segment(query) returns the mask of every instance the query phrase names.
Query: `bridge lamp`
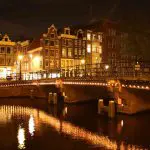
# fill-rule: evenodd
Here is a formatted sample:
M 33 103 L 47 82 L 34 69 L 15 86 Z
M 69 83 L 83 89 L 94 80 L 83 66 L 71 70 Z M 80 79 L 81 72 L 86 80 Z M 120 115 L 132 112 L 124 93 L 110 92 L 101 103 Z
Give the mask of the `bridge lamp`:
M 108 70 L 109 69 L 109 65 L 105 65 L 105 69 Z
M 23 55 L 19 55 L 18 58 L 20 61 L 23 59 Z

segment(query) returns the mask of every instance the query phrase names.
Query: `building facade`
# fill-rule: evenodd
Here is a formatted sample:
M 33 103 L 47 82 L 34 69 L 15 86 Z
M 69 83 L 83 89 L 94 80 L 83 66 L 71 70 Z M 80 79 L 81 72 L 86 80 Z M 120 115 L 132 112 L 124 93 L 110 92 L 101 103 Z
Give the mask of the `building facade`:
M 44 34 L 43 35 L 40 40 L 40 44 L 43 49 L 42 48 L 43 64 L 43 70 L 47 71 L 51 71 L 54 72 L 60 68 L 60 54 L 59 45 L 59 41 L 57 33 L 57 30 L 55 26 L 53 25 L 51 25 L 49 29 L 48 27 L 48 32 Z
M 11 76 L 9 75 L 16 72 L 16 68 L 14 66 L 16 59 L 16 49 L 15 47 L 16 43 L 10 40 L 9 36 L 6 34 L 5 34 L 0 41 L 0 79 L 6 79 L 7 76 Z

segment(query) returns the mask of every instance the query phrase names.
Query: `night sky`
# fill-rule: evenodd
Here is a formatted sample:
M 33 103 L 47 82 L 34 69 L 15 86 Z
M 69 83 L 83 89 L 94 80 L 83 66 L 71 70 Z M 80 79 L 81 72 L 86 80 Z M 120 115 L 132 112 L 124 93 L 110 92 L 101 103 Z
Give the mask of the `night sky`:
M 111 20 L 124 21 L 144 26 L 148 29 L 150 25 L 150 9 L 149 11 L 150 4 L 149 0 L 74 0 L 76 1 L 68 0 L 12 0 L 1 0 L 0 7 L 0 32 L 5 33 L 5 32 L 13 36 L 19 36 L 23 35 L 27 37 L 35 37 L 44 32 L 46 32 L 48 27 L 53 23 L 59 27 L 67 25 L 73 25 L 86 23 L 90 22 L 91 18 L 95 20 L 106 18 Z

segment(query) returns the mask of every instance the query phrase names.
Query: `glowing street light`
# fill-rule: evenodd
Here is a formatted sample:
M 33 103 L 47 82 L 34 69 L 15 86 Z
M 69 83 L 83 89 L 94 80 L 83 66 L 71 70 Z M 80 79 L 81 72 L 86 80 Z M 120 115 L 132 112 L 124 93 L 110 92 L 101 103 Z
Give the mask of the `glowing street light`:
M 83 58 L 81 61 L 81 64 L 85 64 L 85 60 Z
M 29 54 L 29 56 L 32 60 L 32 54 Z
M 109 69 L 109 65 L 105 65 L 105 69 L 108 70 Z
M 18 58 L 20 61 L 23 59 L 23 55 L 19 55 Z

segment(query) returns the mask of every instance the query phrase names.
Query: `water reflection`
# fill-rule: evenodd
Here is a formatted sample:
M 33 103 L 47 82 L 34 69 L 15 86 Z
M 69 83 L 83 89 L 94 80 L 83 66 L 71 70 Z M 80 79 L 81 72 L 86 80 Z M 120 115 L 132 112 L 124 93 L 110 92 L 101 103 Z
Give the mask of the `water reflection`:
M 118 122 L 117 126 L 117 130 L 118 134 L 122 134 L 121 133 L 124 123 L 124 121 L 122 120 Z
M 34 135 L 35 127 L 34 119 L 32 115 L 30 115 L 29 124 L 29 132 L 31 135 L 32 137 Z
M 17 138 L 18 140 L 18 148 L 21 149 L 25 149 L 25 129 L 20 126 L 19 125 Z
M 15 106 L 9 106 L 3 105 L 5 106 L 0 106 L 0 121 L 5 121 L 3 122 L 10 121 L 10 119 L 14 116 L 24 116 L 28 121 L 28 126 L 29 132 L 31 136 L 34 136 L 35 132 L 36 132 L 42 123 L 46 124 L 52 127 L 59 133 L 64 133 L 62 134 L 58 134 L 61 136 L 64 134 L 67 135 L 73 139 L 81 140 L 86 142 L 95 146 L 102 147 L 106 149 L 111 149 L 115 150 L 118 149 L 122 150 L 127 149 L 134 150 L 139 149 L 139 146 L 135 145 L 127 145 L 122 142 L 119 144 L 115 141 L 110 139 L 106 136 L 97 134 L 89 131 L 80 127 L 76 126 L 71 123 L 56 118 L 51 115 L 46 113 L 46 112 L 31 108 L 27 107 Z M 17 137 L 18 141 L 18 148 L 21 149 L 25 149 L 25 139 L 26 141 L 25 133 L 25 129 L 20 125 L 18 129 L 18 133 Z M 117 128 L 118 128 L 118 132 L 121 132 L 122 129 L 125 121 L 121 120 L 118 125 Z M 64 117 L 67 113 L 67 107 L 65 107 L 63 111 Z M 143 149 L 141 148 L 140 148 L 141 150 Z

